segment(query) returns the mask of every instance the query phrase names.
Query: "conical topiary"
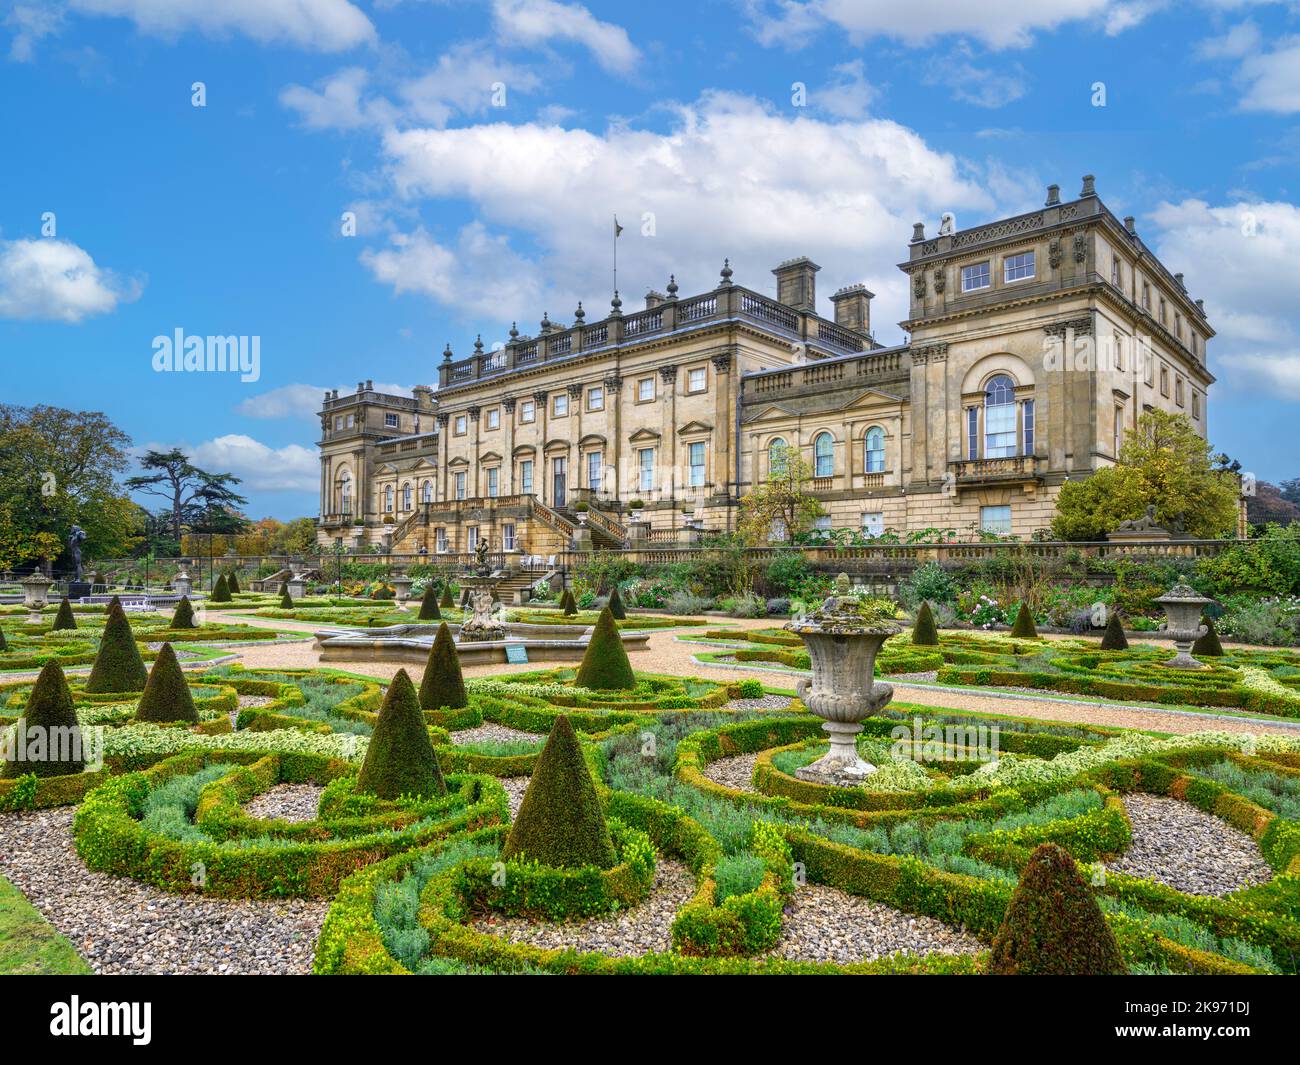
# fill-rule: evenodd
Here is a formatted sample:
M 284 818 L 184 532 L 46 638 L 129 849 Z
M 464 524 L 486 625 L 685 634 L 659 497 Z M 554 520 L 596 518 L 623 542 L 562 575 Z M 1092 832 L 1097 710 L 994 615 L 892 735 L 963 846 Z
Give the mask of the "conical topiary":
M 917 614 L 912 633 L 911 641 L 914 646 L 939 646 L 939 637 L 936 625 L 928 601 L 923 600 Z
M 229 575 L 228 584 L 228 589 L 232 596 L 241 592 L 241 589 L 238 582 L 236 572 L 232 570 Z
M 419 611 L 417 616 L 418 620 L 424 621 L 437 620 L 441 619 L 441 613 L 439 609 L 436 586 L 432 581 L 426 587 L 423 594 Z
M 561 607 L 565 616 L 575 616 L 578 612 L 576 601 L 571 591 L 566 588 L 561 599 Z
M 100 640 L 99 649 L 85 688 L 88 693 L 126 692 L 141 691 L 145 686 L 148 675 L 129 623 L 118 597 L 114 596 L 110 601 L 107 612 L 107 621 Z
M 57 611 L 52 627 L 52 631 L 59 630 L 74 630 L 78 628 L 69 599 L 65 596 L 62 600 Z
M 198 723 L 199 717 L 189 687 L 171 644 L 164 642 L 161 647 L 150 671 L 135 715 L 138 721 L 156 723 L 185 722 Z
M 208 600 L 214 603 L 227 603 L 232 601 L 227 581 L 225 575 L 221 573 L 218 577 Z
M 1129 645 L 1118 610 L 1111 610 L 1109 616 L 1100 645 L 1100 649 L 1106 651 L 1120 651 L 1127 650 Z
M 501 860 L 524 859 L 558 867 L 595 866 L 607 869 L 615 864 L 615 851 L 591 776 L 575 733 L 566 715 L 559 715 L 536 763 L 519 811 L 501 852 Z
M 615 620 L 626 620 L 627 615 L 620 596 L 618 586 L 614 585 L 607 604 L 610 611 Z
M 282 585 L 281 596 L 279 606 L 281 609 L 290 610 L 294 609 L 294 601 L 289 591 L 287 582 Z
M 429 653 L 419 693 L 419 706 L 425 710 L 437 710 L 443 708 L 460 708 L 468 705 L 468 701 L 458 654 L 448 626 L 444 621 L 439 627 Z
M 629 690 L 635 688 L 636 680 L 625 648 L 610 610 L 606 606 L 601 612 L 590 638 L 575 680 L 578 686 L 594 690 Z
M 358 790 L 391 800 L 404 796 L 424 797 L 445 795 L 446 787 L 420 707 L 416 691 L 406 671 L 400 668 L 388 687 L 357 782 Z
M 1117 942 L 1093 894 L 1068 853 L 1055 844 L 1042 844 L 1031 854 L 1010 901 L 990 953 L 987 972 L 994 975 L 1118 975 L 1127 972 Z
M 188 596 L 182 596 L 177 605 L 169 625 L 170 629 L 191 629 L 196 627 L 193 608 Z
M 1197 638 L 1191 649 L 1191 654 L 1212 657 L 1220 657 L 1225 654 L 1212 618 L 1205 617 L 1204 622 L 1206 629 L 1205 634 Z
M 6 639 L 2 630 L 0 630 L 0 652 L 4 652 L 8 650 L 8 647 Z
M 440 608 L 452 608 L 454 604 L 450 580 L 443 583 L 441 595 L 439 601 Z
M 81 773 L 85 768 L 81 734 L 71 694 L 62 668 L 52 660 L 44 666 L 31 690 L 11 753 L 13 758 L 0 761 L 0 778 L 14 778 L 30 774 L 42 777 Z
M 1026 603 L 1022 601 L 1010 633 L 1013 637 L 1022 638 L 1037 638 L 1038 634 L 1032 615 Z

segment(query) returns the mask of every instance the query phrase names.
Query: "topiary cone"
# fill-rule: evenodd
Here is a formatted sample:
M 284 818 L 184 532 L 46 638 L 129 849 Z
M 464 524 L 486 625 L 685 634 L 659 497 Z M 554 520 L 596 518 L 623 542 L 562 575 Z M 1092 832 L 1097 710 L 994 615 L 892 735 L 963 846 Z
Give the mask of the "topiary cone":
M 185 722 L 198 723 L 199 717 L 186 679 L 170 643 L 163 643 L 149 673 L 136 713 L 136 721 L 156 723 Z
M 911 641 L 914 646 L 937 646 L 939 642 L 939 637 L 936 625 L 928 601 L 923 600 L 917 615 L 912 634 Z
M 279 605 L 280 609 L 294 610 L 294 601 L 289 592 L 287 582 L 282 585 L 281 599 Z
M 615 851 L 593 782 L 576 735 L 566 715 L 559 715 L 536 763 L 519 811 L 501 853 L 501 860 L 525 859 L 556 867 L 596 866 L 607 870 L 615 864 Z
M 1129 645 L 1118 610 L 1111 610 L 1100 645 L 1100 650 L 1111 651 L 1118 651 L 1127 650 Z
M 2 630 L 0 630 L 0 652 L 4 652 L 8 650 L 8 647 L 6 639 Z
M 228 584 L 225 575 L 221 573 L 218 577 L 210 596 L 210 602 L 217 603 L 222 603 L 231 602 L 231 597 Z
M 416 691 L 406 671 L 401 668 L 389 684 L 357 782 L 358 790 L 391 800 L 404 796 L 428 797 L 446 794 L 446 787 L 420 707 Z
M 601 612 L 590 638 L 575 680 L 578 686 L 594 690 L 628 690 L 636 688 L 636 680 L 624 646 L 609 608 L 605 607 Z
M 467 706 L 468 702 L 463 676 L 454 642 L 447 624 L 443 622 L 439 627 L 429 653 L 419 693 L 419 706 L 425 710 L 437 710 L 444 707 L 459 708 Z
M 417 618 L 422 621 L 441 620 L 441 613 L 439 609 L 436 589 L 436 585 L 431 582 L 425 588 Z
M 56 614 L 51 631 L 62 630 L 74 630 L 78 628 L 69 599 L 65 596 L 62 600 Z
M 439 601 L 440 608 L 452 608 L 454 605 L 450 581 L 443 583 L 442 592 Z
M 232 596 L 241 592 L 236 573 L 232 570 L 229 575 L 228 584 L 228 589 Z
M 1010 901 L 990 953 L 988 972 L 993 975 L 1119 975 L 1127 971 L 1112 931 L 1095 898 L 1069 854 L 1055 844 L 1042 844 L 1031 854 Z
M 566 588 L 561 599 L 561 607 L 565 616 L 575 616 L 578 612 L 576 601 L 571 591 Z
M 30 774 L 42 777 L 81 773 L 85 768 L 81 734 L 71 694 L 62 668 L 55 662 L 48 662 L 43 668 L 29 695 L 20 725 L 22 742 L 15 737 L 12 760 L 0 761 L 0 778 L 14 778 Z M 39 739 L 39 749 L 34 742 Z
M 89 693 L 124 692 L 141 691 L 145 686 L 148 675 L 129 622 L 117 596 L 113 596 L 107 610 L 107 619 L 93 667 L 85 685 L 85 691 Z
M 1037 638 L 1038 634 L 1032 615 L 1026 602 L 1022 601 L 1013 626 L 1011 630 L 1011 636 L 1019 638 Z
M 196 627 L 193 608 L 188 596 L 182 596 L 177 605 L 169 625 L 170 629 L 191 629 Z
M 627 616 L 619 592 L 617 585 L 615 585 L 612 591 L 607 604 L 610 611 L 615 620 L 625 620 Z
M 1191 654 L 1212 657 L 1220 657 L 1225 654 L 1212 618 L 1204 617 L 1204 621 L 1206 628 L 1205 634 L 1197 638 L 1191 649 Z

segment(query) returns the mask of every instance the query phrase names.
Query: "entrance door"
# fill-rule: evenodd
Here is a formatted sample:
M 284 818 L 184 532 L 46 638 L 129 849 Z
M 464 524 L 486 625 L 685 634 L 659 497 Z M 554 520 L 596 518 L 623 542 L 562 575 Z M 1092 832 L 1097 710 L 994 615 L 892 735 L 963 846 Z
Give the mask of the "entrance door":
M 552 505 L 556 508 L 563 508 L 566 504 L 567 466 L 567 458 L 563 457 L 553 458 L 553 498 Z

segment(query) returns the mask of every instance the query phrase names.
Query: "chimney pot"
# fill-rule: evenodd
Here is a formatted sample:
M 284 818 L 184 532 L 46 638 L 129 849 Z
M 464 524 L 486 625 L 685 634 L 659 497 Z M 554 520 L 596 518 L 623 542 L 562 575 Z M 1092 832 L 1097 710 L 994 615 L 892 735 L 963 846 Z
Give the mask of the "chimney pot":
M 1131 234 L 1136 234 L 1135 223 L 1135 219 L 1132 215 L 1124 217 L 1124 225 L 1126 230 Z
M 925 228 L 923 222 L 916 222 L 914 225 L 914 230 L 911 243 L 917 243 L 925 240 Z
M 1051 184 L 1047 186 L 1047 195 L 1046 206 L 1058 205 L 1060 202 L 1060 188 L 1059 184 Z
M 1095 175 L 1087 174 L 1082 178 L 1083 184 L 1080 196 L 1082 198 L 1096 196 L 1095 181 Z

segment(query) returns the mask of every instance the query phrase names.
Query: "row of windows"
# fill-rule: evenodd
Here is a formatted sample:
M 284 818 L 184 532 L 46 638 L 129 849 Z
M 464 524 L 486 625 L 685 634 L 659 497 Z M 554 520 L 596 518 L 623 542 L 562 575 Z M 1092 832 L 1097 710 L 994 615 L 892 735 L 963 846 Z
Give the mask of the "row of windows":
M 883 472 L 885 468 L 884 429 L 878 426 L 873 426 L 867 430 L 864 436 L 864 472 Z M 814 465 L 814 476 L 820 478 L 834 476 L 834 437 L 828 432 L 822 432 L 815 437 L 813 443 Z M 783 437 L 776 437 L 768 443 L 768 463 L 771 474 L 778 476 L 784 469 L 791 447 Z
M 982 532 L 998 535 L 1010 535 L 1012 530 L 1011 505 L 995 505 L 980 507 L 980 528 Z M 861 513 L 861 531 L 865 537 L 880 537 L 885 531 L 883 511 Z M 774 520 L 769 533 L 769 538 L 780 543 L 788 538 L 788 531 L 783 520 L 779 518 Z M 814 521 L 814 530 L 828 532 L 833 528 L 832 517 L 824 516 Z
M 501 549 L 507 551 L 514 551 L 518 545 L 515 523 L 505 523 L 500 527 L 501 535 Z M 435 549 L 437 553 L 444 554 L 450 552 L 452 545 L 448 536 L 448 530 L 444 527 L 437 527 L 434 531 Z M 478 526 L 468 526 L 466 530 L 466 551 L 472 554 L 477 548 L 481 533 Z
M 1003 283 L 1009 283 L 1032 279 L 1036 276 L 1035 252 L 1031 250 L 1003 257 Z M 991 264 L 988 259 L 980 262 L 964 266 L 961 270 L 961 287 L 963 293 L 991 287 Z

